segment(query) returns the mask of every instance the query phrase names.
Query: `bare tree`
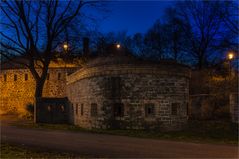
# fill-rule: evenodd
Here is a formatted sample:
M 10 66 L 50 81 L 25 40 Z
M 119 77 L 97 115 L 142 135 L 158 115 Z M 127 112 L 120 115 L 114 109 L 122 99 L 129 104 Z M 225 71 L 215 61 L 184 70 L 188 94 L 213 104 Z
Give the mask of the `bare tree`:
M 238 26 L 239 22 L 239 2 L 237 1 L 225 1 L 224 4 L 224 6 L 221 11 L 221 15 L 223 18 L 223 20 L 226 26 L 234 33 L 238 35 L 239 33 L 239 24 Z
M 133 50 L 133 51 L 137 56 L 144 57 L 146 53 L 145 50 L 146 47 L 144 41 L 144 35 L 141 34 L 141 33 L 137 33 L 133 35 L 132 40 L 131 50 Z
M 96 44 L 96 49 L 98 53 L 99 54 L 103 54 L 107 53 L 108 46 L 110 45 L 119 43 L 124 49 L 131 49 L 131 44 L 132 40 L 130 36 L 128 36 L 126 31 L 120 31 L 118 32 L 110 32 L 106 34 L 99 33 L 98 37 L 95 39 L 97 39 Z
M 168 57 L 172 58 L 177 61 L 184 62 L 188 60 L 186 56 L 187 54 L 187 50 L 189 42 L 187 38 L 185 38 L 186 31 L 185 33 L 184 29 L 185 25 L 182 19 L 178 16 L 176 8 L 170 7 L 165 10 L 165 12 L 164 16 L 165 20 L 163 26 L 164 30 L 163 32 L 165 35 L 165 39 L 167 43 L 166 45 Z
M 56 55 L 56 48 L 62 45 L 62 40 L 64 40 L 65 35 L 65 31 L 72 26 L 72 24 L 76 23 L 80 16 L 82 8 L 87 5 L 88 6 L 95 5 L 98 1 L 85 1 L 81 0 L 77 1 L 59 1 L 55 0 L 43 1 L 19 1 L 2 1 L 1 6 L 1 11 L 4 16 L 1 21 L 1 33 L 0 31 L 1 39 L 0 43 L 1 49 L 0 51 L 2 56 L 8 59 L 21 64 L 28 68 L 32 74 L 36 82 L 35 95 L 36 98 L 42 96 L 43 88 L 46 78 L 49 65 L 51 61 Z M 18 57 L 20 56 L 25 59 L 26 62 L 14 61 L 14 57 Z
M 164 33 L 163 32 L 163 26 L 158 19 L 154 24 L 148 31 L 145 35 L 144 44 L 145 42 L 147 53 L 147 58 L 155 59 L 160 60 L 164 58 L 165 54 L 166 43 L 165 38 L 166 38 Z
M 221 57 L 223 52 L 231 47 L 229 44 L 223 47 L 220 47 L 223 41 L 227 39 L 231 41 L 235 40 L 235 35 L 231 31 L 227 29 L 223 22 L 226 17 L 227 16 L 221 13 L 224 12 L 225 2 L 223 1 L 185 1 L 179 3 L 177 7 L 180 18 L 185 22 L 185 26 L 184 31 L 187 32 L 186 37 L 190 43 L 190 47 L 188 51 L 192 56 L 192 57 L 196 62 L 196 66 L 200 69 L 206 66 L 217 58 Z

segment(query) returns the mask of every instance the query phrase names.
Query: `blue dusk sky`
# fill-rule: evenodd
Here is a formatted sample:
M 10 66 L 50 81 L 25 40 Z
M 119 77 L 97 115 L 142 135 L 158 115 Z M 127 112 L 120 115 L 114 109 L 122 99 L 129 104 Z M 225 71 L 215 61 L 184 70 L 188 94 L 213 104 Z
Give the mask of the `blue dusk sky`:
M 153 24 L 157 19 L 162 19 L 165 8 L 172 6 L 176 1 L 159 0 L 157 1 L 116 1 L 110 2 L 107 6 L 108 11 L 109 9 L 109 13 L 106 13 L 106 16 L 99 22 L 98 23 L 98 30 L 104 33 L 113 32 L 126 31 L 130 35 L 140 32 L 141 33 L 145 33 Z

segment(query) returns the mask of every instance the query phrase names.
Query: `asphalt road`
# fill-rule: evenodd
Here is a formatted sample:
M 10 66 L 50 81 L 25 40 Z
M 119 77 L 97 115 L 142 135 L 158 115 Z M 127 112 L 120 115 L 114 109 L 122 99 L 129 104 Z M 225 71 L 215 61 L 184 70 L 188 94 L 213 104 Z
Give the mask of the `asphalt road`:
M 54 150 L 66 152 L 70 152 L 82 155 L 87 155 L 97 157 L 117 157 L 124 158 L 122 157 L 146 158 L 144 157 L 151 158 L 237 158 L 238 156 L 237 146 L 225 145 L 202 144 L 194 143 L 178 142 L 162 140 L 144 139 L 129 137 L 109 135 L 74 132 L 60 131 L 38 130 L 19 128 L 5 124 L 1 124 L 1 142 L 5 142 L 17 144 L 23 144 L 27 146 L 31 146 L 35 147 L 42 148 L 49 150 Z

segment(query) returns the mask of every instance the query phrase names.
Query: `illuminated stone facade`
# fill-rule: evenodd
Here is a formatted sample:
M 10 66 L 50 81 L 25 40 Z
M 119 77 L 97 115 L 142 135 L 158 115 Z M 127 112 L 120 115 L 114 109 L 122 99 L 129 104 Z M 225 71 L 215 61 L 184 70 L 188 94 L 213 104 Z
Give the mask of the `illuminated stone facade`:
M 107 57 L 100 57 L 93 60 L 84 67 L 67 77 L 67 92 L 68 98 L 72 105 L 74 111 L 73 116 L 75 125 L 87 128 L 112 128 L 135 129 L 150 129 L 173 130 L 181 129 L 187 122 L 187 117 L 189 94 L 189 82 L 190 68 L 174 63 L 162 63 L 158 64 L 150 62 L 144 62 L 124 56 L 109 56 Z
M 110 54 L 110 55 L 94 58 L 81 68 L 73 66 L 63 67 L 59 65 L 50 67 L 49 72 L 49 79 L 46 80 L 43 92 L 43 97 L 67 97 L 70 105 L 70 117 L 73 124 L 86 128 L 112 128 L 135 129 L 149 129 L 172 130 L 180 130 L 187 122 L 188 115 L 189 85 L 190 68 L 173 62 L 164 62 L 158 63 L 147 61 L 143 61 L 127 55 Z M 19 68 L 17 69 L 2 69 L 0 75 L 1 107 L 1 111 L 16 111 L 24 113 L 26 104 L 34 102 L 34 95 L 35 83 L 33 77 L 27 69 Z M 75 73 L 69 74 L 66 78 L 66 70 Z
M 0 114 L 7 113 L 18 113 L 22 115 L 26 114 L 26 104 L 34 104 L 35 81 L 29 70 L 25 68 L 14 67 L 14 68 L 9 67 L 4 69 L 4 64 L 2 69 L 1 67 L 0 78 L 0 94 L 1 92 L 0 100 Z M 66 72 L 72 72 L 79 67 L 76 65 L 64 65 L 59 63 L 55 63 L 50 65 L 48 72 L 48 77 L 45 83 L 43 91 L 43 97 L 66 97 Z

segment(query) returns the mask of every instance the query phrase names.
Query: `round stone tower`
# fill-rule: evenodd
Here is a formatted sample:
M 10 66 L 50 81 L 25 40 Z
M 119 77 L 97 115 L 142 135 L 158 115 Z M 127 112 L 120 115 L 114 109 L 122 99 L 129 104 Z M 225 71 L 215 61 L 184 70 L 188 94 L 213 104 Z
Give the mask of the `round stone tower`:
M 158 129 L 164 131 L 182 129 L 187 122 L 187 118 L 189 95 L 189 84 L 190 68 L 186 66 L 172 62 L 166 61 L 158 63 L 150 61 L 141 60 L 129 55 L 121 54 L 116 53 L 98 57 L 87 63 L 84 67 L 67 77 L 67 95 L 71 104 L 73 109 L 72 116 L 74 124 L 85 128 L 111 128 L 134 129 Z

